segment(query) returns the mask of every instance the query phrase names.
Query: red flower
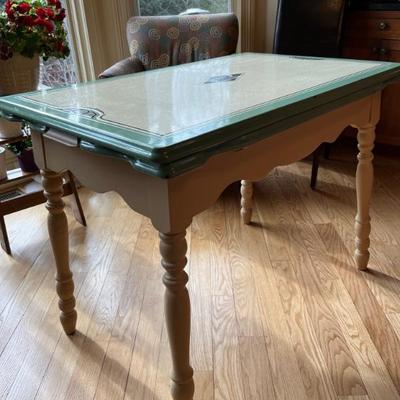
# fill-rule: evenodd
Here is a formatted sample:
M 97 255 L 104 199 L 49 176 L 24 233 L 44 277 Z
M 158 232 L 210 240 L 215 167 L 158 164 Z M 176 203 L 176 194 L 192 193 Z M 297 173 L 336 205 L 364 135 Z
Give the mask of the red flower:
M 5 11 L 7 15 L 9 20 L 11 21 L 15 21 L 15 9 L 13 8 L 14 2 L 10 0 L 7 0 L 7 1 L 5 5 Z
M 5 10 L 7 14 L 11 11 L 11 6 L 12 8 L 13 2 L 11 0 L 7 0 L 5 4 Z
M 36 15 L 41 18 L 42 18 L 46 17 L 46 13 L 44 8 L 43 7 L 39 7 L 36 11 Z
M 47 17 L 51 19 L 54 18 L 55 14 L 54 10 L 51 8 L 46 8 L 45 11 L 46 9 L 46 13 Z
M 65 9 L 61 9 L 58 15 L 55 16 L 55 20 L 58 21 L 62 21 L 64 20 L 66 16 L 66 12 Z
M 51 5 L 56 7 L 56 9 L 61 9 L 62 5 L 61 6 L 61 1 L 59 0 L 48 0 L 48 5 Z
M 26 2 L 21 2 L 17 7 L 17 11 L 24 14 L 28 13 L 31 9 L 31 5 Z
M 26 16 L 22 16 L 17 19 L 17 23 L 24 26 L 28 27 L 32 27 L 34 24 L 35 19 L 33 16 L 27 15 Z
M 52 22 L 43 18 L 38 17 L 33 21 L 33 25 L 37 26 L 41 26 L 47 29 L 48 32 L 50 33 L 54 31 L 54 26 Z
M 54 16 L 55 14 L 53 9 L 48 7 L 39 7 L 36 11 L 37 16 L 40 18 L 46 18 L 46 17 L 51 19 L 55 17 Z

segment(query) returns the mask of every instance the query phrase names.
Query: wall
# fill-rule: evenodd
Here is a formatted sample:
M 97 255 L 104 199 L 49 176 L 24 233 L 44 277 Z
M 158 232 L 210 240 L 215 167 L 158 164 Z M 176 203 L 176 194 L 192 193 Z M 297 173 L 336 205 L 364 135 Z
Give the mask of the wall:
M 277 11 L 277 6 L 278 0 L 266 0 L 267 2 L 267 20 L 265 32 L 266 38 L 266 50 L 268 53 L 272 52 L 274 36 L 275 24 L 276 13 Z

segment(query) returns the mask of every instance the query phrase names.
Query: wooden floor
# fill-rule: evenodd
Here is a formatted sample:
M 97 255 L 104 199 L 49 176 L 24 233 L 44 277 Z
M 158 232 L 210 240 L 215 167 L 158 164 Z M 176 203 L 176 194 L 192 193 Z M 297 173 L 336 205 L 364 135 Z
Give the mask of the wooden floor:
M 309 190 L 310 162 L 303 162 L 277 169 L 266 179 L 256 185 L 254 225 L 247 227 L 240 223 L 238 186 L 230 187 L 214 207 L 195 218 L 188 235 L 190 287 L 193 311 L 192 358 L 195 374 L 197 400 L 288 399 L 392 400 L 400 398 L 400 158 L 377 157 L 372 216 L 373 220 L 371 272 L 357 273 L 352 260 L 354 204 L 354 149 L 332 148 L 333 160 L 323 161 L 317 192 Z M 74 221 L 69 210 L 71 238 L 71 261 L 76 283 L 79 333 L 71 338 L 63 336 L 59 322 L 52 261 L 45 224 L 46 212 L 42 206 L 7 217 L 14 259 L 0 253 L 0 399 L 45 399 L 170 400 L 168 388 L 169 352 L 163 320 L 163 293 L 157 235 L 148 220 L 129 210 L 118 196 L 112 193 L 101 195 L 81 190 L 89 226 L 86 230 Z

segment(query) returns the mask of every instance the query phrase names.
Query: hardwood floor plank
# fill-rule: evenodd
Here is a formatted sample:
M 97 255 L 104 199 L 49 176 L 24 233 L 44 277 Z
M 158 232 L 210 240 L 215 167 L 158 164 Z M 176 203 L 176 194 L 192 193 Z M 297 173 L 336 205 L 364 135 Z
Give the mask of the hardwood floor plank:
M 187 269 L 189 276 L 189 291 L 191 298 L 192 315 L 191 326 L 192 335 L 191 342 L 191 355 L 192 367 L 196 370 L 211 371 L 213 367 L 212 322 L 212 295 L 214 290 L 218 293 L 226 293 L 232 295 L 232 284 L 226 239 L 225 226 L 225 216 L 222 201 L 213 208 L 194 218 L 191 228 L 191 252 Z
M 285 201 L 285 207 L 291 211 L 291 222 L 299 224 L 307 224 L 311 220 L 311 216 L 301 200 L 301 196 L 299 196 L 299 191 L 293 190 L 293 186 L 296 180 L 295 176 L 286 173 L 285 169 L 288 169 L 292 166 L 286 166 L 288 167 L 277 168 L 273 171 L 275 183 L 278 183 L 279 191 L 280 195 Z
M 105 265 L 110 265 L 105 277 L 92 318 L 83 342 L 81 352 L 73 372 L 65 397 L 69 399 L 92 399 L 95 395 L 103 363 L 105 359 L 112 330 L 117 313 L 119 305 L 121 294 L 126 281 L 127 274 L 130 266 L 129 259 L 123 259 L 124 254 L 123 249 L 127 237 L 130 243 L 133 233 L 130 225 L 119 225 L 116 229 L 110 231 L 110 235 L 113 239 L 105 260 L 103 261 Z M 117 220 L 129 220 L 128 218 L 131 213 L 126 209 L 122 209 Z M 138 229 L 134 230 L 137 236 Z
M 149 227 L 148 231 L 149 239 L 146 246 L 142 246 L 143 256 L 143 266 L 149 270 L 149 274 L 145 290 L 141 312 L 134 345 L 124 399 L 129 400 L 144 399 L 142 400 L 153 399 L 157 377 L 157 366 L 161 349 L 161 339 L 164 323 L 164 305 L 163 301 L 164 293 L 164 288 L 162 282 L 163 271 L 160 264 L 160 257 L 158 247 L 159 240 L 157 232 L 150 227 L 150 222 L 148 222 Z
M 311 319 L 308 313 L 304 299 L 299 288 L 296 283 L 296 276 L 292 265 L 288 262 L 275 262 L 273 265 L 276 272 L 276 278 L 279 291 L 284 309 L 287 316 L 287 323 L 293 343 L 303 382 L 308 399 L 336 399 L 336 393 L 329 375 L 326 372 L 326 364 L 315 333 Z
M 268 360 L 268 356 L 264 337 L 239 337 L 239 345 L 242 367 L 242 377 L 245 399 L 262 400 L 266 399 L 271 400 L 276 399 L 272 378 L 270 373 L 267 372 L 270 370 L 270 364 Z
M 400 314 L 390 314 L 387 316 L 391 324 L 399 339 L 400 339 Z
M 269 233 L 263 236 L 267 246 L 269 258 L 272 262 L 277 261 L 288 261 L 289 259 L 286 249 L 286 241 L 287 237 L 286 232 L 286 227 L 290 222 L 287 217 L 287 209 L 278 190 L 273 172 L 268 177 L 254 186 L 254 198 L 256 202 L 256 206 L 261 219 L 261 227 Z M 262 201 L 258 201 L 258 199 L 262 199 Z
M 157 365 L 157 373 L 155 389 L 154 397 L 158 400 L 170 400 L 170 369 L 172 364 L 172 360 L 168 340 L 167 332 L 165 323 L 164 323 L 161 337 L 159 359 Z M 197 383 L 195 379 L 195 385 Z M 196 373 L 196 371 L 193 372 Z
M 213 317 L 213 335 L 214 363 L 213 367 L 214 373 L 214 400 L 229 400 L 234 399 L 241 400 L 245 399 L 242 377 L 243 373 L 241 365 L 239 347 L 237 322 L 233 297 L 229 296 L 213 296 L 213 303 L 212 307 Z
M 226 219 L 226 215 L 223 198 L 221 197 L 213 207 L 205 212 L 203 218 L 198 220 L 203 222 L 202 228 L 205 232 L 209 231 L 209 236 L 213 238 L 211 250 L 215 257 L 219 257 L 212 263 L 211 274 L 211 291 L 214 296 L 219 296 L 232 295 L 233 291 L 232 274 L 230 260 L 229 245 Z M 207 231 L 206 225 L 209 227 Z
M 35 336 L 40 327 L 37 321 L 42 321 L 55 296 L 53 287 L 54 283 L 54 274 L 48 273 L 45 279 L 42 283 L 37 293 L 36 297 L 32 303 L 25 317 L 18 325 L 2 353 L 0 357 L 0 398 L 6 398 L 28 354 Z
M 238 245 L 242 254 L 247 254 L 246 261 L 251 270 L 257 300 L 260 310 L 268 357 L 271 379 L 274 386 L 274 391 L 277 399 L 306 399 L 306 393 L 302 383 L 301 374 L 290 337 L 280 297 L 277 288 L 267 248 L 264 244 L 264 236 L 261 223 L 256 208 L 253 212 L 253 226 L 247 226 L 239 223 L 235 228 Z M 240 221 L 239 208 L 233 208 L 234 203 L 239 204 L 237 192 L 228 193 L 236 202 L 231 199 L 230 214 L 226 213 L 228 218 Z
M 318 231 L 329 255 L 341 276 L 342 280 L 354 303 L 360 316 L 387 368 L 395 386 L 398 392 L 400 392 L 400 341 L 386 317 L 373 294 L 366 283 L 363 275 L 368 273 L 361 273 L 356 270 L 353 260 L 343 243 L 331 224 L 324 224 L 316 226 Z
M 307 228 L 307 224 L 302 224 L 298 226 L 294 223 L 287 228 L 288 241 L 287 242 L 287 249 L 290 260 L 293 265 L 300 265 L 296 270 L 296 275 L 308 309 L 323 354 L 328 367 L 335 390 L 338 395 L 366 394 L 364 386 L 345 339 L 337 320 L 332 315 L 332 310 L 329 303 L 326 298 L 326 293 L 329 289 L 330 281 L 337 278 L 332 275 L 325 274 L 322 280 L 312 262 L 306 248 L 307 244 L 303 240 L 302 234 Z M 281 179 L 277 181 L 279 188 L 288 184 L 288 180 Z M 289 189 L 282 193 L 288 195 Z M 295 212 L 290 208 L 291 214 Z M 302 202 L 299 198 L 298 203 Z
M 236 314 L 238 322 L 239 336 L 263 336 L 263 328 L 261 320 L 261 313 L 259 305 L 259 300 L 255 289 L 256 285 L 255 278 L 253 271 L 258 268 L 257 259 L 249 256 L 247 243 L 243 239 L 245 235 L 243 231 L 248 228 L 243 226 L 239 216 L 240 207 L 238 192 L 233 188 L 235 195 L 229 195 L 224 197 L 224 202 L 226 221 L 226 225 L 229 244 L 229 252 Z M 260 242 L 261 246 L 264 243 Z
M 135 243 L 132 242 L 128 247 L 129 251 L 125 253 L 125 261 L 130 267 L 122 293 L 117 314 L 113 326 L 104 362 L 101 371 L 98 385 L 95 396 L 96 400 L 102 399 L 107 400 L 123 399 L 125 395 L 125 391 L 132 359 L 132 354 L 143 304 L 144 293 L 147 285 L 145 282 L 150 273 L 152 266 L 146 261 L 145 251 L 147 251 L 155 246 L 155 238 L 151 231 L 151 226 L 147 220 L 143 220 L 142 224 L 131 224 L 138 227 L 139 231 L 137 236 L 133 236 Z
M 31 216 L 24 213 L 19 213 L 13 214 L 11 221 L 6 219 L 7 226 L 12 226 L 14 220 L 14 224 L 22 225 L 20 230 L 17 231 L 18 239 L 14 241 L 10 238 L 13 253 L 13 257 L 9 257 L 1 248 L 0 263 L 2 267 L 0 270 L 0 310 L 1 316 L 7 313 L 6 306 L 10 305 L 21 283 L 29 273 L 33 265 L 42 251 L 48 240 L 47 232 L 44 229 L 43 218 L 45 214 L 37 206 Z M 20 220 L 16 220 L 19 216 Z
M 310 226 L 308 230 L 302 230 L 302 236 L 314 265 L 316 268 L 322 281 L 331 282 L 327 287 L 328 290 L 325 293 L 327 300 L 332 306 L 345 338 L 348 344 L 370 398 L 378 400 L 382 398 L 399 400 L 399 396 L 390 379 L 387 379 L 388 373 L 367 332 L 364 327 L 352 300 L 337 272 L 334 264 L 329 262 L 329 257 L 320 250 L 324 248 L 324 244 L 314 226 Z M 337 279 L 331 280 L 329 278 L 333 273 Z

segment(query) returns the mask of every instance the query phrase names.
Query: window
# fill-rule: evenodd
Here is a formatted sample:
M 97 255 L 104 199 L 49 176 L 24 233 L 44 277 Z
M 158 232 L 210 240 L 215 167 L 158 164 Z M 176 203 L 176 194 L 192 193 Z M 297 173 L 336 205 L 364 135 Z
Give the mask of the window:
M 49 87 L 59 86 L 77 83 L 77 79 L 72 54 L 68 58 L 64 59 L 58 59 L 52 58 L 44 62 L 41 62 L 41 74 L 40 81 L 42 85 Z M 65 6 L 65 0 L 62 0 L 61 2 L 64 8 Z M 68 28 L 67 23 L 65 28 Z
M 140 10 L 140 15 L 176 15 L 190 8 L 199 8 L 207 10 L 213 13 L 221 13 L 229 11 L 229 0 L 139 0 Z

